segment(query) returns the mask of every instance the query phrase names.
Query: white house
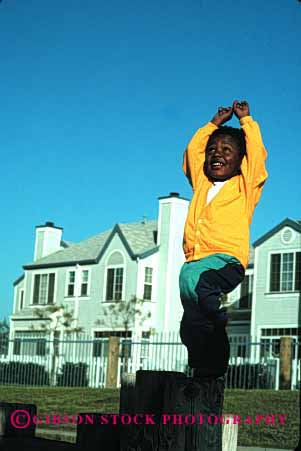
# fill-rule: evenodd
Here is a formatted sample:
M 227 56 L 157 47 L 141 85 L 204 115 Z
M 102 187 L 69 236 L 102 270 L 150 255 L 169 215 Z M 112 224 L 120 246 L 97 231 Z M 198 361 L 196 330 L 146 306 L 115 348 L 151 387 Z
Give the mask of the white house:
M 182 245 L 183 230 L 189 201 L 172 192 L 169 196 L 159 198 L 159 212 L 157 221 L 143 221 L 126 224 L 117 224 L 111 229 L 78 243 L 73 243 L 63 240 L 63 229 L 50 222 L 36 227 L 33 262 L 23 266 L 25 272 L 14 284 L 14 299 L 13 312 L 10 318 L 11 330 L 10 335 L 11 339 L 32 336 L 33 328 L 38 329 L 42 321 L 33 314 L 33 309 L 54 305 L 63 305 L 72 312 L 75 318 L 75 326 L 82 328 L 84 332 L 91 333 L 96 337 L 109 336 L 113 332 L 110 324 L 99 326 L 99 321 L 103 317 L 104 309 L 116 302 L 126 302 L 134 296 L 145 301 L 143 308 L 152 315 L 141 326 L 137 318 L 133 318 L 131 329 L 141 334 L 153 329 L 160 331 L 178 330 L 182 312 L 182 308 L 179 297 L 178 278 L 180 268 L 184 260 Z M 126 334 L 121 323 L 118 329 L 120 336 Z M 14 352 L 23 353 L 18 347 Z
M 280 336 L 290 336 L 295 344 L 293 349 L 295 365 L 301 355 L 301 315 L 300 311 L 301 289 L 301 221 L 295 221 L 287 218 L 270 230 L 257 240 L 253 244 L 250 260 L 243 283 L 230 294 L 229 299 L 231 321 L 227 332 L 232 335 L 240 335 L 240 342 L 255 343 L 251 350 L 251 356 L 256 360 L 264 356 L 279 358 L 280 342 Z M 238 341 L 237 355 L 245 356 L 245 351 Z M 255 346 L 259 341 L 262 346 Z

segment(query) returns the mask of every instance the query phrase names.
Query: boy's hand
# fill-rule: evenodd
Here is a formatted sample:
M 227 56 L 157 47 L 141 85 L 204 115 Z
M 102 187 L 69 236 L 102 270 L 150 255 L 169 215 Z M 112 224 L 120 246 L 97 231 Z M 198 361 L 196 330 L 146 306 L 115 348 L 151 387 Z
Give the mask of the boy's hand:
M 250 115 L 250 111 L 248 103 L 246 101 L 242 101 L 240 102 L 237 100 L 236 99 L 233 103 L 233 111 L 237 118 L 240 119 L 246 116 Z
M 213 118 L 211 122 L 218 126 L 219 126 L 231 119 L 231 118 L 233 114 L 233 108 L 231 107 L 220 107 L 219 106 L 218 111 Z

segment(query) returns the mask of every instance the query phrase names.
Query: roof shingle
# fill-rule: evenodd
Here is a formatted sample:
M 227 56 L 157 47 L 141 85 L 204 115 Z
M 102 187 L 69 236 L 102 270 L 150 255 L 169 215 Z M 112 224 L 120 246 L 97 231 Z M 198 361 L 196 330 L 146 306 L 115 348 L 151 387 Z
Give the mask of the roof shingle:
M 126 224 L 118 224 L 112 229 L 91 237 L 78 243 L 71 243 L 64 241 L 67 247 L 24 266 L 25 270 L 36 267 L 43 267 L 68 264 L 74 264 L 82 262 L 96 262 L 109 242 L 111 237 L 116 233 L 121 232 L 133 255 L 140 255 L 150 251 L 156 247 L 155 236 L 157 229 L 157 221 L 145 221 Z

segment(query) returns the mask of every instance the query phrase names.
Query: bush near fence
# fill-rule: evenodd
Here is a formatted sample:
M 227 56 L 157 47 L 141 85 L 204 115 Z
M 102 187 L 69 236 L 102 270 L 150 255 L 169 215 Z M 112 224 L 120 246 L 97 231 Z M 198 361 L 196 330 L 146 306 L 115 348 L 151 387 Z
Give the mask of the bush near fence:
M 37 386 L 52 385 L 76 387 L 106 387 L 109 350 L 109 338 L 96 338 L 90 335 L 77 336 L 76 340 L 64 339 L 48 342 L 50 346 L 46 347 L 37 346 L 41 341 L 35 337 L 13 339 L 9 341 L 9 354 L 0 356 L 0 384 L 6 384 L 37 385 Z M 187 364 L 187 350 L 179 340 L 178 333 L 169 333 L 152 334 L 149 338 L 132 336 L 131 340 L 120 338 L 119 352 L 116 356 L 115 368 L 118 373 L 116 384 L 120 383 L 123 372 L 135 373 L 138 369 L 151 370 L 179 371 L 190 374 Z M 229 335 L 231 354 L 230 365 L 225 383 L 228 388 L 260 389 L 271 388 L 278 389 L 281 364 L 280 356 L 275 359 L 271 343 L 262 343 L 259 339 L 251 342 L 244 336 Z M 297 389 L 300 383 L 300 366 L 298 342 L 294 342 L 292 349 L 292 380 L 291 389 Z M 15 343 L 19 343 L 19 347 L 15 347 Z
M 57 386 L 80 387 L 88 387 L 88 376 L 87 378 L 88 364 L 80 362 L 78 363 L 67 362 L 63 365 L 61 373 L 57 376 Z
M 226 377 L 226 387 L 230 389 L 263 389 L 272 388 L 275 382 L 274 380 L 271 380 L 271 375 L 268 375 L 261 364 L 253 364 L 247 363 L 245 364 L 233 365 L 229 365 Z
M 49 385 L 49 373 L 45 369 L 43 365 L 33 363 L 12 362 L 0 363 L 0 384 L 9 384 L 32 385 L 41 385 L 39 386 Z

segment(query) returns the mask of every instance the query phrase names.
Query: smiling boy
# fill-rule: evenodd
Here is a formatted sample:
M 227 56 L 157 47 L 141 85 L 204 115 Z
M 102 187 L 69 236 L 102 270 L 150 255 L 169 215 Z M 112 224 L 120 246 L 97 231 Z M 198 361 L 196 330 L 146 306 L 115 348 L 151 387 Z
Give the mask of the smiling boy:
M 220 301 L 222 294 L 229 293 L 243 280 L 249 257 L 249 229 L 255 207 L 259 200 L 267 174 L 265 167 L 266 151 L 262 142 L 259 126 L 250 115 L 248 102 L 234 101 L 232 107 L 220 107 L 211 121 L 195 133 L 184 154 L 183 169 L 192 187 L 194 193 L 189 209 L 185 226 L 183 244 L 186 261 L 181 270 L 179 282 L 181 299 L 184 311 L 180 329 L 180 336 L 188 351 L 188 365 L 195 370 L 195 375 L 201 377 L 218 377 L 224 375 L 228 367 L 229 353 L 229 343 L 225 328 L 227 321 L 226 308 L 220 308 Z M 232 118 L 233 113 L 239 120 L 242 128 L 238 129 L 221 125 Z

